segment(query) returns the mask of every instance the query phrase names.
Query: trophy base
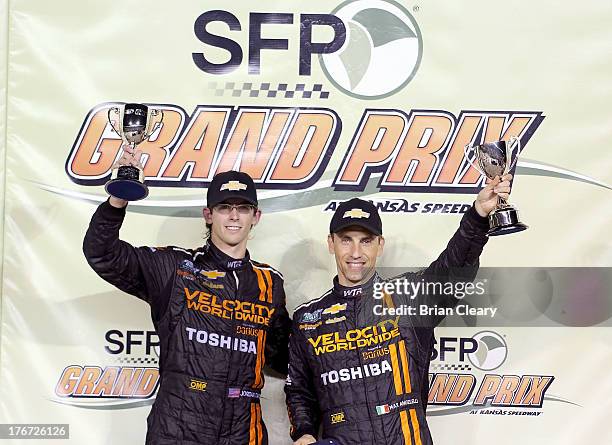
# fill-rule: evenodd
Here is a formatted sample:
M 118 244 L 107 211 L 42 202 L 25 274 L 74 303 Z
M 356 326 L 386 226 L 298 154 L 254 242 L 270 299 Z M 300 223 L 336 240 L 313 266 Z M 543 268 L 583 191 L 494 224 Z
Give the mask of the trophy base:
M 147 197 L 149 192 L 147 186 L 137 180 L 116 178 L 106 183 L 105 188 L 107 193 L 114 197 L 128 201 L 135 201 L 143 199 Z
M 135 201 L 143 199 L 147 197 L 149 192 L 147 187 L 144 183 L 144 172 L 138 168 L 133 166 L 121 166 L 114 170 L 110 181 L 106 183 L 105 188 L 106 192 L 116 198 L 128 201 Z
M 507 207 L 498 208 L 489 215 L 489 221 L 490 229 L 487 233 L 488 236 L 496 236 L 509 234 L 525 230 L 529 227 L 519 220 L 518 212 L 513 206 L 505 206 Z

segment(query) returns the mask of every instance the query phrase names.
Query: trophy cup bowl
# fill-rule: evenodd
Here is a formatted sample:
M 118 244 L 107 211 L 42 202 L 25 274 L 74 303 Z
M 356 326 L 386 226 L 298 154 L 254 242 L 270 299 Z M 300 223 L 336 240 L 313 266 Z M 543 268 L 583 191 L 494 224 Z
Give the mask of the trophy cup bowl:
M 121 138 L 124 143 L 129 145 L 133 148 L 149 138 L 163 119 L 163 110 L 153 109 L 141 104 L 129 103 L 124 105 L 112 107 L 108 113 L 108 121 L 113 129 Z M 148 194 L 148 188 L 144 183 L 144 174 L 142 170 L 134 166 L 121 166 L 114 170 L 110 180 L 105 185 L 106 192 L 117 198 L 129 201 L 143 200 Z
M 498 176 L 502 176 L 506 174 L 511 170 L 518 159 L 518 155 L 520 151 L 520 143 L 517 137 L 512 137 L 508 142 L 504 141 L 487 142 L 480 145 L 467 144 L 465 148 L 466 159 L 480 173 L 491 180 Z M 486 233 L 490 236 L 495 236 L 508 234 L 523 231 L 529 227 L 520 221 L 517 209 L 499 196 L 496 208 L 488 215 L 490 230 Z

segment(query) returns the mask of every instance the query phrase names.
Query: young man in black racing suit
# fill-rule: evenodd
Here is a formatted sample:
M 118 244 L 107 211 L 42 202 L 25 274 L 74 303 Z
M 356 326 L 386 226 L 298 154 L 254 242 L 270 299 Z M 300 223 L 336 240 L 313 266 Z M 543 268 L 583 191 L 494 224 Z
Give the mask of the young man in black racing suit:
M 407 273 L 389 280 L 383 280 L 375 271 L 376 260 L 383 252 L 382 222 L 374 204 L 360 199 L 353 199 L 339 205 L 332 218 L 328 240 L 329 252 L 335 255 L 337 273 L 332 289 L 322 296 L 297 308 L 294 314 L 290 342 L 289 372 L 285 388 L 292 437 L 295 445 L 305 445 L 314 443 L 321 427 L 323 437 L 344 445 L 400 445 L 428 445 L 433 443 L 425 415 L 429 390 L 428 373 L 434 338 L 434 327 L 445 317 L 434 314 L 403 317 L 380 316 L 380 307 L 393 308 L 405 303 L 418 308 L 423 304 L 427 306 L 453 307 L 458 300 L 451 294 L 415 295 L 414 299 L 384 292 L 384 284 L 409 280 L 414 282 L 447 284 L 471 282 L 475 277 L 479 264 L 479 257 L 487 240 L 488 221 L 486 217 L 495 207 L 498 196 L 505 198 L 509 195 L 511 174 L 493 181 L 479 193 L 474 204 L 463 216 L 459 227 L 440 256 L 425 270 Z
M 216 175 L 209 186 L 204 217 L 210 230 L 210 238 L 204 246 L 197 249 L 134 247 L 119 239 L 119 231 L 125 215 L 127 202 L 113 197 L 99 206 L 92 219 L 84 239 L 83 249 L 88 262 L 98 275 L 118 288 L 149 303 L 154 326 L 160 339 L 160 386 L 148 420 L 146 444 L 153 445 L 180 444 L 231 445 L 267 444 L 267 432 L 261 416 L 260 392 L 264 384 L 263 367 L 267 365 L 285 375 L 287 370 L 287 344 L 291 321 L 286 310 L 282 275 L 269 266 L 250 259 L 246 246 L 250 231 L 260 218 L 255 187 L 252 179 L 245 173 L 230 171 Z M 126 153 L 118 164 L 140 166 L 140 153 L 126 147 Z

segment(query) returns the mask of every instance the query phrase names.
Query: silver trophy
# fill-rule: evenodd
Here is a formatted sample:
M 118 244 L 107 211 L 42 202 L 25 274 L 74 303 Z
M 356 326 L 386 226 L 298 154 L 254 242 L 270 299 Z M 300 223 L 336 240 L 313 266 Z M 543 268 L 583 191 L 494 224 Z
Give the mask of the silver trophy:
M 520 142 L 518 138 L 513 136 L 508 142 L 504 141 L 487 142 L 480 145 L 469 144 L 465 146 L 465 152 L 466 158 L 471 165 L 483 175 L 492 180 L 497 176 L 502 176 L 511 171 L 518 159 L 518 155 L 520 152 Z M 505 199 L 498 197 L 498 203 L 495 209 L 488 216 L 490 229 L 487 234 L 490 236 L 503 235 L 525 230 L 529 227 L 520 221 L 517 209 L 508 203 Z
M 163 111 L 159 109 L 154 109 L 142 104 L 131 103 L 120 106 L 112 107 L 108 113 L 108 120 L 112 128 L 121 138 L 124 143 L 129 145 L 133 148 L 150 137 L 163 120 Z M 129 201 L 144 199 L 148 194 L 148 188 L 144 183 L 144 172 L 139 168 L 132 166 L 121 166 L 113 171 L 110 181 L 106 183 L 105 190 L 112 196 Z

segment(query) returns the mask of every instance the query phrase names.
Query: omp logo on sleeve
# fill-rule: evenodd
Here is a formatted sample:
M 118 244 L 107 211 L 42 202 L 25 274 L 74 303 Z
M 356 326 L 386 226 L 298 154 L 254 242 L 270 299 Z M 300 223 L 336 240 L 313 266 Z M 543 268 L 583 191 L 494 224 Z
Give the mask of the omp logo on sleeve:
M 331 414 L 330 417 L 331 424 L 335 424 L 344 422 L 345 420 L 345 416 L 344 412 L 341 411 L 341 412 Z
M 207 382 L 195 379 L 191 379 L 189 386 L 189 389 L 199 391 L 206 392 Z

